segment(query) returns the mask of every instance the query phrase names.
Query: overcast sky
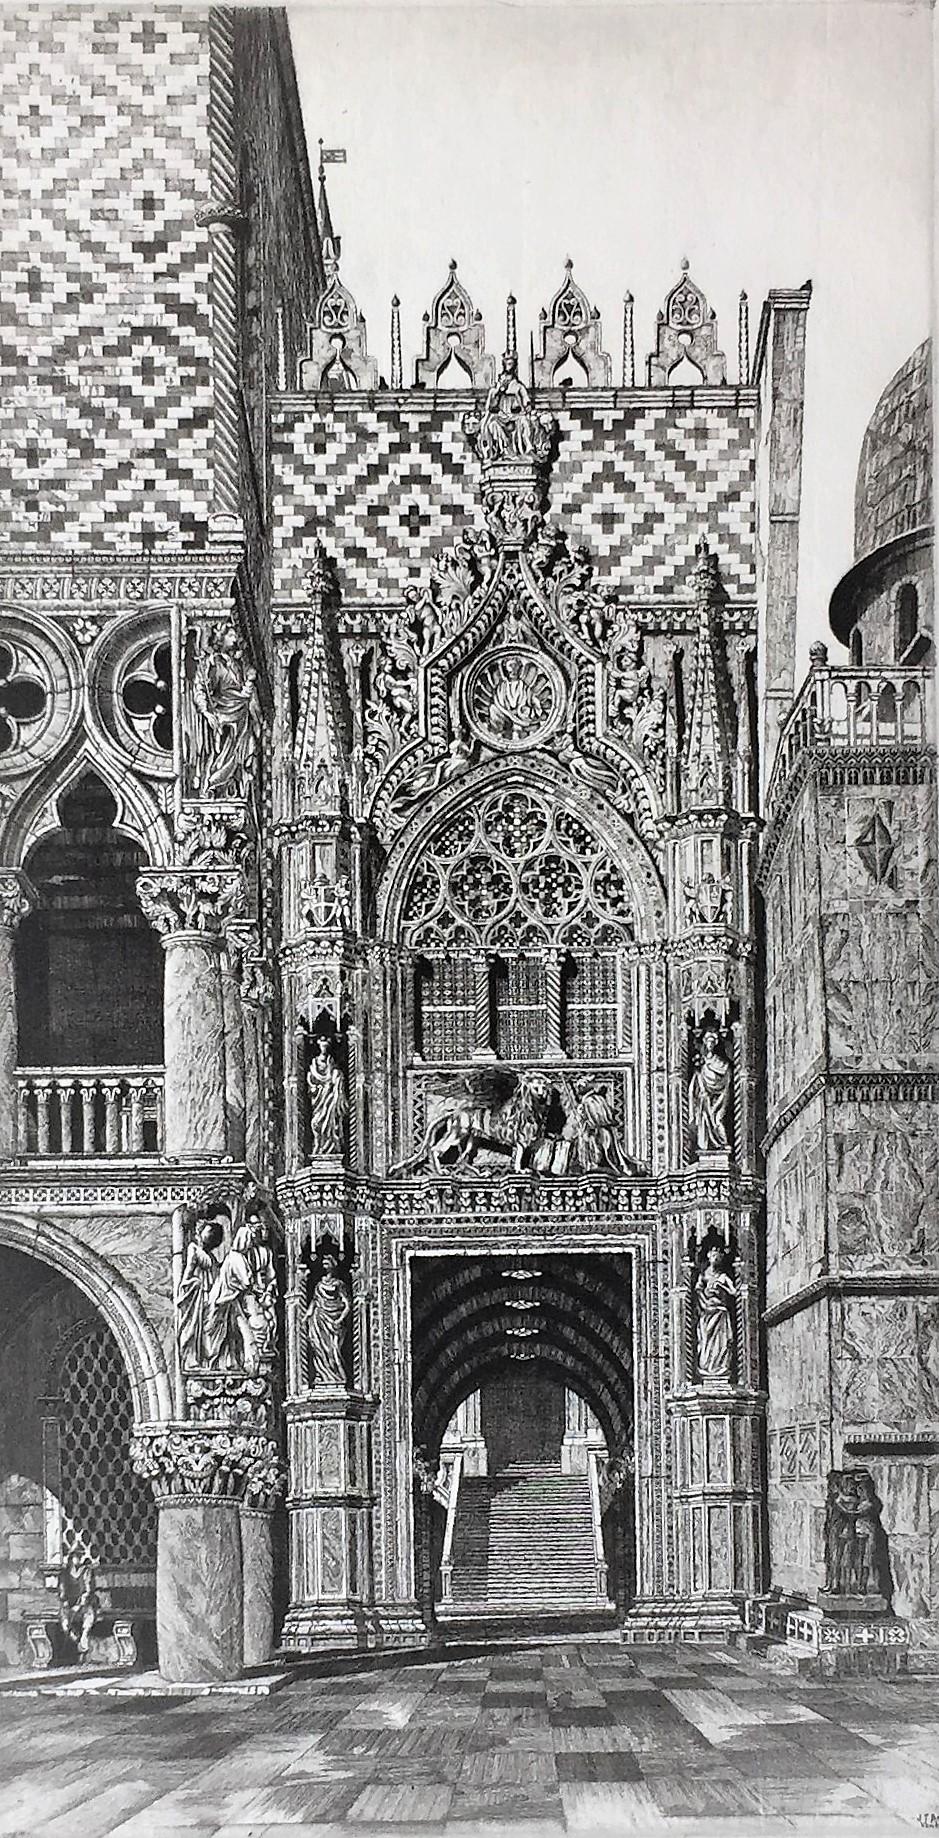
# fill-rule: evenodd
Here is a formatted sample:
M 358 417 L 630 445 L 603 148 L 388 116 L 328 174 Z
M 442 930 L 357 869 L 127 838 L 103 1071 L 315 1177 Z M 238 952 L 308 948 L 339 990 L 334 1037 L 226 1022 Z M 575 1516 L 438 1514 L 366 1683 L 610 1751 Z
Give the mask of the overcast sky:
M 520 350 L 562 276 L 565 256 L 600 313 L 619 379 L 623 292 L 635 295 L 637 375 L 652 344 L 654 317 L 685 256 L 717 312 L 731 378 L 736 378 L 737 300 L 742 287 L 750 295 L 752 336 L 767 288 L 814 282 L 808 341 L 800 628 L 802 660 L 812 636 L 827 635 L 827 597 L 853 557 L 853 483 L 863 429 L 884 384 L 930 328 L 931 20 L 928 7 L 895 0 L 757 0 L 647 0 L 646 4 L 377 5 L 355 2 L 288 8 L 312 160 L 318 138 L 347 150 L 348 162 L 328 171 L 333 218 L 343 237 L 343 275 L 367 317 L 371 348 L 387 376 L 389 297 L 400 295 L 405 366 L 419 347 L 421 317 L 454 257 L 487 325 L 491 350 L 502 350 L 505 294 L 517 294 Z

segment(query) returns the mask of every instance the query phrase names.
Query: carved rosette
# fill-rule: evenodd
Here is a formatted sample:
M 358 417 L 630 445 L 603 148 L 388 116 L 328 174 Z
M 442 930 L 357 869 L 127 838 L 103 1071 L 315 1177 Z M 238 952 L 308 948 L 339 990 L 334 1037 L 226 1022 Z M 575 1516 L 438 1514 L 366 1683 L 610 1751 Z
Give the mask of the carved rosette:
M 245 1430 L 217 1431 L 200 1424 L 182 1424 L 138 1431 L 132 1442 L 131 1455 L 135 1473 L 151 1483 L 158 1504 L 174 1504 L 189 1501 L 233 1500 L 261 1508 L 272 1508 L 284 1485 L 283 1464 L 275 1443 L 265 1434 Z
M 194 871 L 186 869 L 163 869 L 142 874 L 137 880 L 137 892 L 145 915 L 156 931 L 166 940 L 183 932 L 220 937 L 232 922 L 244 916 L 247 902 L 244 878 L 238 869 Z

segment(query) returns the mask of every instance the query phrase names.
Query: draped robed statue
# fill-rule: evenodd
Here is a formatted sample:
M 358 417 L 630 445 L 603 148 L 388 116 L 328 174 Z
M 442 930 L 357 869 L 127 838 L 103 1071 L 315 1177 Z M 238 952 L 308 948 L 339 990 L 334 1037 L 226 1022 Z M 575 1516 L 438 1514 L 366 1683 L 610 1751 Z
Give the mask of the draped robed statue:
M 737 1290 L 735 1282 L 728 1269 L 726 1255 L 719 1246 L 711 1245 L 695 1284 L 697 1357 L 698 1375 L 701 1380 L 717 1379 L 728 1381 L 732 1378 L 734 1357 L 734 1333 Z
M 305 1316 L 310 1352 L 314 1388 L 346 1388 L 347 1382 L 343 1355 L 351 1304 L 348 1286 L 340 1273 L 338 1260 L 332 1252 L 325 1252 L 323 1259 L 323 1269 Z

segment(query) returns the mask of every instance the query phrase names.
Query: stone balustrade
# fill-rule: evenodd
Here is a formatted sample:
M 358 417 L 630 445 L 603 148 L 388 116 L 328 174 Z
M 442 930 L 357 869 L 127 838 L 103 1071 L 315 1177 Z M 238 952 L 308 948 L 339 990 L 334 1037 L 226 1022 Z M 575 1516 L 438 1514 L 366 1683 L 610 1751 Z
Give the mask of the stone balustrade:
M 29 1156 L 73 1157 L 125 1157 L 160 1154 L 164 1148 L 163 1067 L 126 1067 L 106 1070 L 85 1067 L 27 1068 L 17 1070 L 17 1154 Z
M 928 669 L 892 667 L 841 667 L 817 666 L 811 669 L 782 727 L 769 788 L 768 806 L 771 810 L 799 759 L 808 749 L 867 750 L 878 748 L 919 748 L 935 739 L 932 676 Z

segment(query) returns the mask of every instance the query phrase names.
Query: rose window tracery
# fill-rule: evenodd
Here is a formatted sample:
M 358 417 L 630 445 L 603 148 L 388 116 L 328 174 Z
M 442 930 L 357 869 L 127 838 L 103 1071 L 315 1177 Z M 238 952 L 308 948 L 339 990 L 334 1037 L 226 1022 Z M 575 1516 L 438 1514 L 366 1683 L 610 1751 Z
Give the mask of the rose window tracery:
M 615 946 L 632 938 L 633 902 L 625 877 L 587 826 L 570 812 L 558 811 L 538 791 L 493 791 L 454 818 L 424 856 L 406 897 L 402 921 L 404 940 L 411 950 L 435 953 L 459 947 L 508 953 L 530 950 L 560 949 L 578 945 Z
M 38 723 L 45 717 L 49 698 L 46 684 L 40 680 L 34 662 L 7 642 L 0 644 L 0 754 L 16 752 L 33 737 Z

